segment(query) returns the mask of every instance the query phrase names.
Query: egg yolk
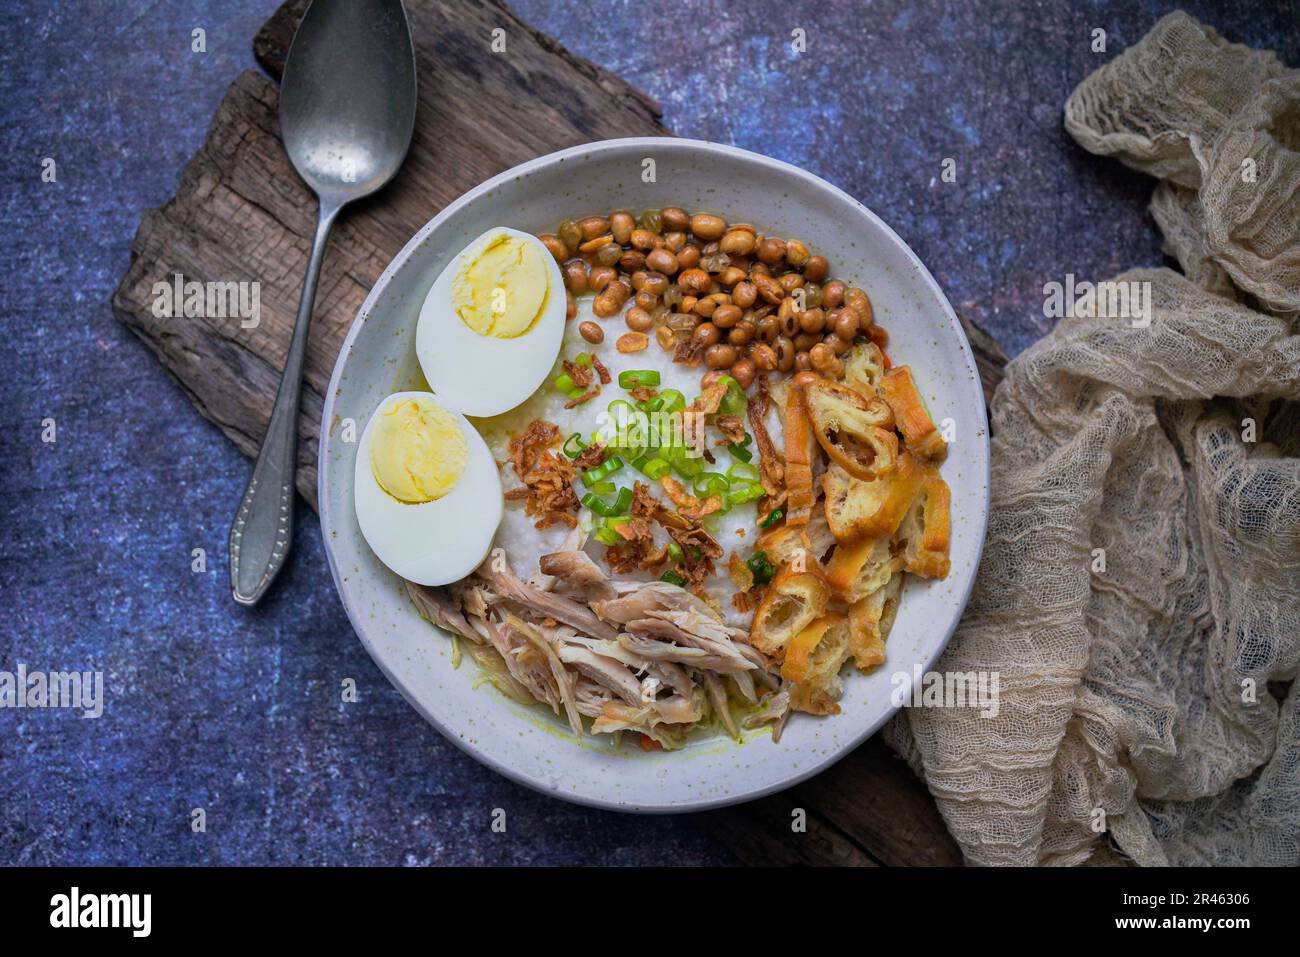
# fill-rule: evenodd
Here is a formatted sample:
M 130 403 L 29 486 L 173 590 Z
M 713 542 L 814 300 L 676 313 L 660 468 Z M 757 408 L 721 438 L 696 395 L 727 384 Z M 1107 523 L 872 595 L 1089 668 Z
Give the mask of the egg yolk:
M 465 470 L 468 457 L 468 445 L 456 419 L 439 405 L 427 400 L 403 399 L 381 408 L 371 434 L 369 456 L 372 471 L 379 486 L 388 494 L 401 502 L 415 504 L 434 500 L 448 493 L 457 483 Z
M 464 325 L 482 335 L 505 339 L 517 337 L 529 331 L 541 313 L 547 299 L 549 271 L 538 246 L 503 232 L 464 258 L 453 282 L 453 307 Z

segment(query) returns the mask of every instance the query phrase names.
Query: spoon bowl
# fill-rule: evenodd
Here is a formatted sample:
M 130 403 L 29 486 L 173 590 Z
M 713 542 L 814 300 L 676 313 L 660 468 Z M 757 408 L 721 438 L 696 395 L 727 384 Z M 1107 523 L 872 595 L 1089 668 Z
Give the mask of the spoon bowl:
M 314 0 L 292 40 L 283 75 L 279 112 L 284 146 L 297 172 L 322 200 L 335 200 L 338 206 L 378 190 L 394 176 L 406 155 L 413 131 L 416 106 L 416 67 L 411 36 L 401 0 Z

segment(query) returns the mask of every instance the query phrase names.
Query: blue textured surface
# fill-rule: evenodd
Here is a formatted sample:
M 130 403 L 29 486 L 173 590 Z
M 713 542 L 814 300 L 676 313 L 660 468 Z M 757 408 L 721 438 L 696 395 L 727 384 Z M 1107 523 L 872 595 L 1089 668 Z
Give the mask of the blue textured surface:
M 643 819 L 585 810 L 528 792 L 480 767 L 422 722 L 378 672 L 352 634 L 332 589 L 313 515 L 300 506 L 295 560 L 263 607 L 248 613 L 229 602 L 224 538 L 250 466 L 192 407 L 143 347 L 112 319 L 109 303 L 141 214 L 170 196 L 230 79 L 251 62 L 250 39 L 276 2 L 9 2 L 0 10 L 0 139 L 7 170 L 0 251 L 11 274 L 0 293 L 6 343 L 0 380 L 0 570 L 3 587 L 0 670 L 103 669 L 108 698 L 103 718 L 88 721 L 66 711 L 0 711 L 0 863 L 716 863 L 731 860 L 696 818 Z M 1060 128 L 1060 106 L 1088 71 L 1140 37 L 1170 5 L 1155 3 L 924 7 L 894 0 L 868 5 L 748 0 L 709 8 L 605 1 L 563 5 L 529 0 L 514 4 L 522 17 L 656 96 L 675 131 L 750 148 L 800 164 L 853 192 L 896 228 L 929 265 L 958 308 L 982 322 L 1014 353 L 1043 333 L 1041 284 L 1070 272 L 1085 278 L 1159 261 L 1158 240 L 1144 210 L 1151 183 L 1074 148 Z M 1300 62 L 1300 30 L 1292 3 L 1237 2 L 1189 7 L 1229 36 Z M 788 45 L 793 28 L 805 30 L 809 53 L 795 57 Z M 1108 54 L 1089 52 L 1092 28 L 1108 30 Z M 192 28 L 207 30 L 208 53 L 190 53 Z M 207 549 L 207 574 L 191 573 L 191 549 Z M 938 181 L 943 158 L 957 160 L 957 183 Z M 40 182 L 42 158 L 57 160 L 58 182 Z M 343 679 L 357 681 L 360 701 L 340 703 Z M 207 809 L 207 833 L 190 832 L 194 807 Z M 58 442 L 41 442 L 41 421 L 56 418 Z M 507 834 L 489 828 L 495 807 L 507 810 Z

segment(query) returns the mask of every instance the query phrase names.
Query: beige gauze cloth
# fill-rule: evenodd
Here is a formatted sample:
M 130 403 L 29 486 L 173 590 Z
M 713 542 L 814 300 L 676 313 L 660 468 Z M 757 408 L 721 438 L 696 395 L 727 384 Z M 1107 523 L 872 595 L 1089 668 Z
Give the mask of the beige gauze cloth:
M 1065 127 L 1083 147 L 1160 178 L 1150 208 L 1184 274 L 1165 268 L 1131 270 L 1114 281 L 1151 284 L 1150 325 L 1124 318 L 1062 318 L 1052 332 L 1010 363 L 991 403 L 992 467 L 991 514 L 982 562 L 967 613 L 936 671 L 1000 673 L 1000 712 L 983 718 L 978 708 L 909 708 L 886 729 L 891 744 L 923 775 L 969 864 L 1137 863 L 1147 865 L 1300 864 L 1300 584 L 1300 87 L 1300 71 L 1285 68 L 1274 55 L 1227 42 L 1183 12 L 1164 17 L 1142 41 L 1085 79 L 1065 105 Z

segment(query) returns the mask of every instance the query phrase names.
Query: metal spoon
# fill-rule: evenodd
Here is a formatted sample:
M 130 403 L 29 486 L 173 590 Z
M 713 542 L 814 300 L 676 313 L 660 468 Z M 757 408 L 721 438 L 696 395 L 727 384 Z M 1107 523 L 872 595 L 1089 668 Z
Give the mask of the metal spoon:
M 393 177 L 405 158 L 412 136 L 416 105 L 416 69 L 411 35 L 401 0 L 313 0 L 291 43 L 283 74 L 279 110 L 284 146 L 293 166 L 319 198 L 318 222 L 290 347 L 265 440 L 231 529 L 229 544 L 232 590 L 235 602 L 251 607 L 260 600 L 285 562 L 292 542 L 298 414 L 304 356 L 318 276 L 331 227 L 342 206 L 377 191 Z

